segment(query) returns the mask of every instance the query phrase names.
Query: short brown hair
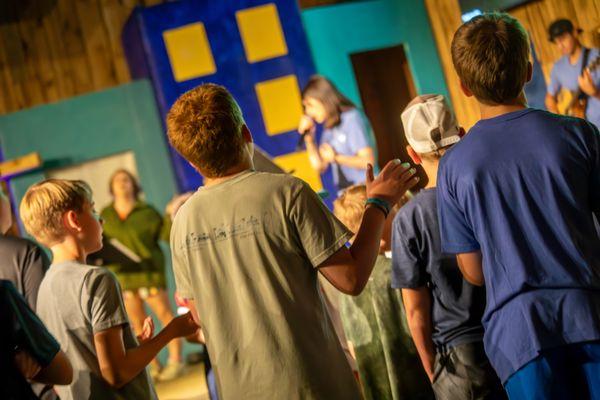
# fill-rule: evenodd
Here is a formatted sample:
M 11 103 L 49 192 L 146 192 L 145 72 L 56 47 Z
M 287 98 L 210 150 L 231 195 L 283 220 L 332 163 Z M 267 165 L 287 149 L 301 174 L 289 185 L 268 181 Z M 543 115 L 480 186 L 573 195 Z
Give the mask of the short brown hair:
M 518 20 L 504 13 L 487 13 L 476 17 L 465 23 L 456 31 L 451 46 L 452 60 L 457 73 L 463 85 L 467 87 L 481 103 L 492 105 L 497 104 L 506 104 L 518 98 L 521 94 L 527 78 L 530 47 L 527 33 Z
M 329 129 L 341 124 L 341 113 L 355 106 L 350 100 L 340 93 L 336 86 L 325 77 L 318 75 L 312 75 L 302 92 L 302 98 L 311 97 L 322 103 L 327 114 L 324 123 L 325 127 Z
M 224 176 L 230 168 L 240 163 L 243 159 L 245 143 L 241 133 L 244 122 L 241 110 L 231 94 L 222 86 L 210 83 L 201 85 L 181 95 L 173 105 L 167 116 L 168 137 L 171 144 L 184 158 L 192 164 L 205 176 L 211 178 Z
M 366 185 L 361 184 L 348 187 L 342 193 L 334 202 L 334 215 L 351 231 L 356 234 L 360 226 L 365 209 L 365 205 L 367 198 Z
M 27 232 L 43 245 L 51 246 L 64 238 L 64 231 L 62 221 L 62 215 L 66 212 L 71 210 L 81 212 L 86 201 L 92 203 L 92 190 L 86 182 L 79 180 L 49 179 L 33 185 L 28 189 L 20 204 L 20 215 Z

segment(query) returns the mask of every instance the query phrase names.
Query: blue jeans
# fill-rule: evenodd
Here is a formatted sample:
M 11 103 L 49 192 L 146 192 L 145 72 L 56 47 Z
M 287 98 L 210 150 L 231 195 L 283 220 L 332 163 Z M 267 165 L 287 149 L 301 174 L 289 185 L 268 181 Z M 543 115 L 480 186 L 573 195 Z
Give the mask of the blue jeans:
M 600 341 L 567 345 L 542 351 L 538 357 L 528 363 L 511 376 L 505 384 L 505 388 L 511 400 L 600 400 Z

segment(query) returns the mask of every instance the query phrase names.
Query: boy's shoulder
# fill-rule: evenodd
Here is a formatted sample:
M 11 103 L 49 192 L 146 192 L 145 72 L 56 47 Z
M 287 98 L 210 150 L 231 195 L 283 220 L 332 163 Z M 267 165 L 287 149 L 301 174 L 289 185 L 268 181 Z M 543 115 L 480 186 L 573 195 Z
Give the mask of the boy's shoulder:
M 399 227 L 403 226 L 406 228 L 409 224 L 415 231 L 424 228 L 420 225 L 427 222 L 429 218 L 423 218 L 424 214 L 430 215 L 431 213 L 436 214 L 436 188 L 430 188 L 428 189 L 423 189 L 412 198 L 409 202 L 402 206 L 394 218 L 394 225 Z

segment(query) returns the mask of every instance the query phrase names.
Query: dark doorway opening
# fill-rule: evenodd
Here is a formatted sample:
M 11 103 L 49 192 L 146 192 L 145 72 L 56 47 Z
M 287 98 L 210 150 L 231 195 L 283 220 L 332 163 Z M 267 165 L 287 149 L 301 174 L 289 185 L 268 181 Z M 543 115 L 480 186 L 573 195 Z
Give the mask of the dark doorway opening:
M 409 102 L 417 95 L 403 45 L 395 46 L 351 54 L 351 60 L 365 113 L 371 123 L 377 143 L 378 159 L 379 166 L 383 166 L 389 161 L 395 158 L 399 158 L 403 161 L 411 161 L 406 151 L 407 142 L 405 137 L 401 119 L 401 113 Z M 426 183 L 426 177 L 421 168 L 418 168 L 421 180 L 418 186 L 423 187 Z

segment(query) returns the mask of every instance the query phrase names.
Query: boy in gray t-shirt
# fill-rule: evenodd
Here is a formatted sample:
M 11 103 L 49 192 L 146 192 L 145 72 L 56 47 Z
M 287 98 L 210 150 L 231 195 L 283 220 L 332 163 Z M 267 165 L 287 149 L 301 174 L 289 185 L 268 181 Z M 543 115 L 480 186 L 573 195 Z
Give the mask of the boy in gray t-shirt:
M 209 83 L 187 92 L 176 101 L 168 116 L 169 137 L 172 144 L 205 178 L 205 186 L 196 192 L 179 210 L 170 233 L 175 277 L 179 294 L 187 300 L 194 317 L 200 320 L 215 373 L 220 399 L 360 399 L 360 392 L 337 338 L 319 293 L 317 274 L 322 273 L 337 289 L 350 294 L 359 294 L 367 281 L 377 256 L 384 220 L 390 208 L 416 181 L 413 170 L 397 162 L 390 162 L 376 180 L 369 165 L 367 177 L 368 204 L 362 226 L 351 248 L 344 246 L 352 234 L 331 213 L 305 182 L 291 176 L 254 172 L 252 160 L 252 138 L 236 102 L 225 88 Z
M 22 201 L 20 211 L 26 230 L 40 242 L 52 249 L 53 263 L 42 281 L 38 295 L 37 312 L 49 330 L 56 338 L 72 364 L 74 372 L 72 384 L 65 386 L 55 386 L 61 399 L 157 399 L 145 367 L 168 342 L 177 337 L 189 336 L 197 332 L 197 326 L 189 314 L 176 318 L 154 337 L 151 320 L 147 319 L 139 345 L 131 330 L 122 300 L 120 287 L 114 275 L 105 269 L 84 264 L 87 254 L 99 250 L 102 245 L 102 229 L 101 222 L 94 209 L 89 186 L 84 181 L 75 181 L 51 179 L 36 184 L 29 188 Z

